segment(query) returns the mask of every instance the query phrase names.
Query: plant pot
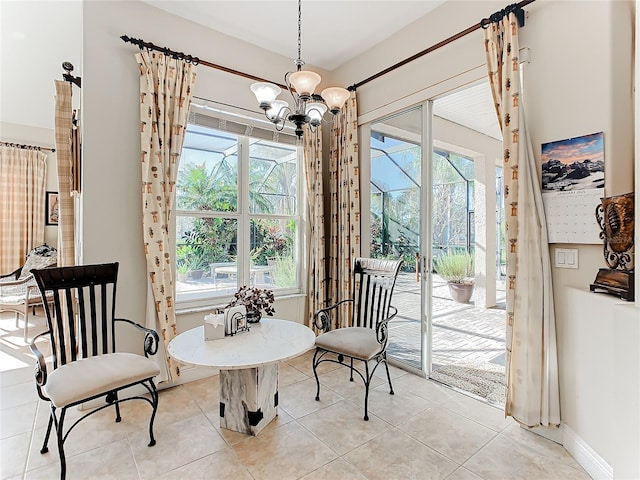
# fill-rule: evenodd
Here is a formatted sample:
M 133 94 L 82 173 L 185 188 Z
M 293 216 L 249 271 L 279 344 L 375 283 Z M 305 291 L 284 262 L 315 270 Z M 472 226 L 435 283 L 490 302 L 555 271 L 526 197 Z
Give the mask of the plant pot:
M 248 312 L 247 311 L 246 316 L 247 323 L 256 323 L 260 322 L 261 318 L 261 316 L 260 312 Z
M 448 283 L 450 293 L 453 300 L 458 303 L 468 303 L 470 300 L 473 293 L 474 286 L 473 284 L 457 283 Z
M 179 281 L 183 282 L 187 280 L 188 276 L 188 274 L 186 273 L 178 273 L 177 276 L 178 281 Z
M 190 273 L 192 279 L 197 280 L 202 278 L 204 271 L 199 269 L 195 270 L 192 270 Z

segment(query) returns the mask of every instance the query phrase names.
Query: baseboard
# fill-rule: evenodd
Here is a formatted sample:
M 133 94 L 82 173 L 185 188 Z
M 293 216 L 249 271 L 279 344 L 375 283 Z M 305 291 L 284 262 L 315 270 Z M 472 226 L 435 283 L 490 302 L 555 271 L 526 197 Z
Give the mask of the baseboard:
M 603 459 L 581 438 L 569 427 L 565 424 L 563 428 L 563 446 L 574 458 L 581 467 L 595 480 L 613 480 L 613 468 Z
M 521 427 L 529 432 L 536 434 L 556 443 L 563 446 L 563 433 L 564 425 L 557 427 L 547 427 L 543 426 L 533 427 L 528 427 L 520 424 Z

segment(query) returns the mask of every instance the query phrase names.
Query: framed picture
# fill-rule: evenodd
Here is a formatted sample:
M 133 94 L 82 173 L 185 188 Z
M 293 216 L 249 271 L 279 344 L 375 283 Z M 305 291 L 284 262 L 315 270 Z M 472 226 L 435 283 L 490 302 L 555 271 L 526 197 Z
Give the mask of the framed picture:
M 54 192 L 46 191 L 46 208 L 45 215 L 46 225 L 58 225 L 59 215 L 59 211 L 58 192 Z

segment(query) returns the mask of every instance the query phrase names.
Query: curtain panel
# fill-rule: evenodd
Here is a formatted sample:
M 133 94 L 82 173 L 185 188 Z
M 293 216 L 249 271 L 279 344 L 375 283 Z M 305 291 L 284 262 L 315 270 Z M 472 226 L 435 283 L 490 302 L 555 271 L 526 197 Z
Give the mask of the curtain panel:
M 162 53 L 143 50 L 135 55 L 140 71 L 140 124 L 141 146 L 143 233 L 149 283 L 153 298 L 153 314 L 147 318 L 147 325 L 157 330 L 161 336 L 165 348 L 177 334 L 175 313 L 172 250 L 174 243 L 169 232 L 175 199 L 175 187 L 179 161 L 184 139 L 197 67 L 191 63 L 166 56 Z M 167 378 L 171 381 L 180 374 L 178 364 L 165 354 Z
M 0 274 L 9 274 L 24 264 L 26 254 L 33 248 L 44 243 L 45 205 L 46 155 L 38 150 L 23 149 L 1 146 L 0 151 Z
M 352 297 L 352 271 L 354 259 L 361 255 L 360 234 L 360 172 L 359 167 L 356 94 L 353 90 L 341 113 L 335 116 L 331 132 L 329 173 L 330 185 L 330 238 L 329 261 L 329 294 L 330 304 Z M 350 323 L 350 304 L 344 304 L 335 316 L 337 323 L 331 328 L 344 327 Z
M 506 360 L 507 393 L 505 413 L 527 427 L 560 425 L 560 411 L 556 337 L 551 270 L 545 218 L 537 166 L 526 127 L 520 77 L 518 30 L 518 21 L 514 13 L 510 13 L 498 22 L 492 23 L 483 31 L 489 78 L 503 139 L 503 152 L 507 263 L 506 311 L 507 315 L 506 338 Z
M 58 206 L 59 210 L 58 227 L 58 266 L 75 266 L 75 208 L 74 199 L 71 194 L 72 188 L 71 179 L 72 175 L 73 155 L 72 147 L 73 139 L 72 83 L 61 80 L 55 80 L 56 95 L 55 100 L 55 128 L 58 187 Z
M 314 134 L 306 125 L 303 137 L 305 175 L 306 181 L 306 192 L 308 212 L 308 258 L 307 287 L 308 291 L 307 300 L 307 325 L 318 333 L 313 325 L 313 316 L 316 311 L 327 306 L 326 276 L 326 265 L 324 215 L 323 173 L 322 156 L 322 130 L 320 125 Z

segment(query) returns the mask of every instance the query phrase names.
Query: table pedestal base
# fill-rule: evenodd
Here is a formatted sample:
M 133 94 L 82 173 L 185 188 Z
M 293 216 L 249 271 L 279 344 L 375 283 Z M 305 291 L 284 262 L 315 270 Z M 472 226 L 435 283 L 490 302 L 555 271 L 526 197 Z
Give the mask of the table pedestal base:
M 269 424 L 277 414 L 278 394 L 278 363 L 276 362 L 259 367 L 235 370 L 220 370 L 220 427 L 250 435 L 256 435 Z

